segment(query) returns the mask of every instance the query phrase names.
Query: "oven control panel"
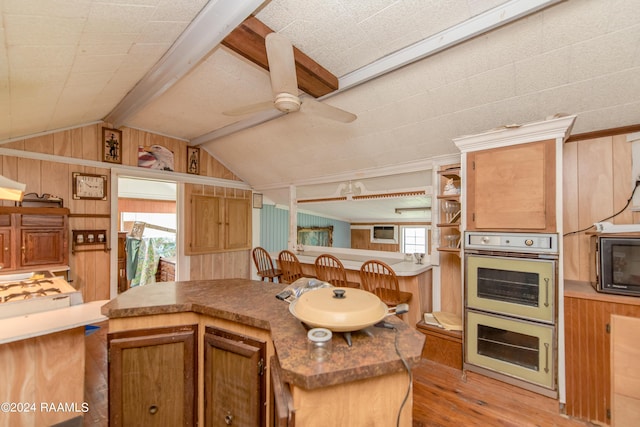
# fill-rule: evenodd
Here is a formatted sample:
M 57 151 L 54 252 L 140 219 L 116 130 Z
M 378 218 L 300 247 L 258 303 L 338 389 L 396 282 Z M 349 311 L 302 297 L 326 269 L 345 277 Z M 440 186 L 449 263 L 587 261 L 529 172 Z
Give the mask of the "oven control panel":
M 539 253 L 558 254 L 558 238 L 557 234 L 543 233 L 527 233 L 473 232 L 465 232 L 465 249 L 513 252 Z

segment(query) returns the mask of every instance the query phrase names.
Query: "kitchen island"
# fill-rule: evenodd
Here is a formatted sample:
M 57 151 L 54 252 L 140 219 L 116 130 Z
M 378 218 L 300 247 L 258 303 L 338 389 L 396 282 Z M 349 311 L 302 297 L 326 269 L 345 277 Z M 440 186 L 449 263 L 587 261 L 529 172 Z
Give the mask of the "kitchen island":
M 410 393 L 404 406 L 403 401 L 410 385 L 405 363 L 410 366 L 420 360 L 425 337 L 393 315 L 385 319 L 394 329 L 371 327 L 366 332 L 353 332 L 351 347 L 337 332 L 332 339 L 333 349 L 331 359 L 323 362 L 311 361 L 307 355 L 306 327 L 289 312 L 287 303 L 276 299 L 275 295 L 282 290 L 284 285 L 241 279 L 203 281 L 169 282 L 130 289 L 102 307 L 102 313 L 109 318 L 110 335 L 143 329 L 197 325 L 197 356 L 196 393 L 193 397 L 197 413 L 194 417 L 200 423 L 216 415 L 216 402 L 225 400 L 206 388 L 216 380 L 206 374 L 207 367 L 205 329 L 216 328 L 266 343 L 263 360 L 266 366 L 263 402 L 266 409 L 259 425 L 271 426 L 275 415 L 273 400 L 277 403 L 281 396 L 271 390 L 281 389 L 280 384 L 271 384 L 272 366 L 271 359 L 274 355 L 279 365 L 279 378 L 287 395 L 291 396 L 290 411 L 295 416 L 296 426 L 354 425 L 394 425 L 401 410 L 400 425 L 410 427 L 412 415 L 412 397 Z M 238 417 L 231 409 L 224 409 L 221 414 L 231 418 Z M 120 410 L 111 403 L 110 417 Z M 154 403 L 152 413 L 160 413 Z

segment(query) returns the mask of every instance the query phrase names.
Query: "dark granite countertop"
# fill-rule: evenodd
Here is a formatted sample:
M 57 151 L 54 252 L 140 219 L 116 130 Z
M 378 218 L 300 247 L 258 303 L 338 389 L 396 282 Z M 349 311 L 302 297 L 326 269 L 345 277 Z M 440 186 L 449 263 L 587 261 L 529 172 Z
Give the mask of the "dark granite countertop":
M 177 282 L 166 282 L 133 288 L 119 295 L 102 307 L 102 314 L 110 318 L 121 318 L 170 313 L 191 312 L 224 319 L 270 331 L 274 345 L 282 370 L 283 380 L 306 389 L 312 389 L 404 371 L 404 365 L 395 348 L 396 332 L 399 352 L 410 365 L 420 361 L 425 336 L 411 328 L 395 316 L 389 316 L 385 320 L 395 326 L 396 330 L 373 327 L 368 328 L 369 335 L 361 331 L 352 333 L 352 347 L 348 346 L 341 333 L 334 333 L 331 361 L 316 362 L 307 358 L 306 333 L 305 326 L 289 312 L 288 303 L 276 299 L 275 295 L 283 289 L 284 285 L 243 279 L 220 279 Z

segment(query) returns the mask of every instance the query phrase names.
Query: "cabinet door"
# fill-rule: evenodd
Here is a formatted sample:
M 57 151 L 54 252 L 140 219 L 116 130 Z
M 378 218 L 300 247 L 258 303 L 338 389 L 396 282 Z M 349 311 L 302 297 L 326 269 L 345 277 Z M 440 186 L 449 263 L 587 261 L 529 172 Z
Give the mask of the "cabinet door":
M 179 326 L 117 332 L 108 335 L 109 361 L 109 412 L 110 426 L 195 426 L 197 421 L 197 325 Z
M 611 315 L 611 322 L 611 423 L 611 427 L 640 425 L 640 374 L 637 368 L 637 362 L 640 358 L 640 346 L 637 339 L 640 334 L 640 319 L 626 316 Z
M 555 231 L 556 226 L 555 209 L 555 141 L 551 140 L 467 153 L 467 230 L 518 230 Z
M 7 229 L 2 229 L 4 230 L 0 230 L 0 267 L 5 271 L 13 268 L 11 257 L 12 252 L 11 249 L 11 230 Z
M 198 195 L 192 195 L 188 209 L 190 209 L 190 222 L 187 226 L 190 240 L 186 246 L 185 251 L 187 255 L 215 252 L 220 250 L 223 246 L 222 233 L 223 222 L 222 199 L 218 197 Z
M 251 246 L 251 207 L 249 199 L 236 199 L 230 198 L 225 200 L 226 221 L 225 222 L 226 230 L 225 249 L 249 249 Z
M 264 425 L 266 406 L 266 385 L 264 371 L 266 348 L 265 342 L 224 330 L 211 327 L 206 327 L 204 338 L 205 353 L 204 358 L 204 372 L 205 426 L 213 426 L 228 425 L 250 427 Z
M 62 265 L 67 263 L 66 237 L 66 233 L 64 229 L 21 229 L 21 259 L 20 266 L 23 267 L 45 265 Z
M 291 392 L 288 384 L 284 383 L 281 376 L 281 369 L 277 357 L 272 356 L 270 360 L 272 401 L 273 423 L 273 427 L 295 427 L 295 412 Z

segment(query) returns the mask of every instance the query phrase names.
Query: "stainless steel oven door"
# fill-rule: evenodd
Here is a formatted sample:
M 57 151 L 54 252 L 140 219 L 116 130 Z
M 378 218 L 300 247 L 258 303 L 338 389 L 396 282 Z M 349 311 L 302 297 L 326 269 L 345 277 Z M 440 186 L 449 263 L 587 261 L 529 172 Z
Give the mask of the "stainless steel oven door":
M 466 362 L 490 371 L 534 384 L 550 390 L 555 390 L 555 327 L 547 325 L 471 311 L 467 311 L 466 346 Z
M 468 308 L 514 316 L 549 323 L 555 323 L 556 267 L 557 261 L 549 259 L 503 257 L 473 254 L 466 254 L 466 296 Z

